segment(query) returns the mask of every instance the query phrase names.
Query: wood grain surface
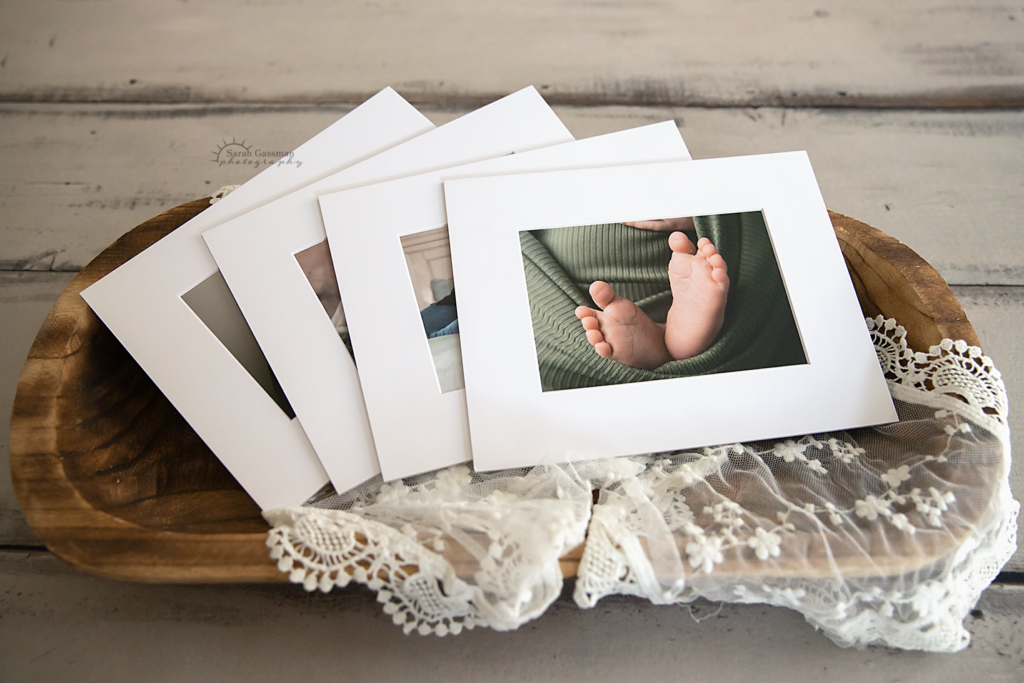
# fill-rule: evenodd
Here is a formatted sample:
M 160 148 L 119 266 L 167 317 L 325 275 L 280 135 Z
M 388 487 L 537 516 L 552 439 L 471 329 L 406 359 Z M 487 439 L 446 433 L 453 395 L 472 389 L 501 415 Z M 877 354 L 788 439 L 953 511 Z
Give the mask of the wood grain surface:
M 1020 49 L 1022 7 L 991 0 L 937 5 L 926 0 L 841 0 L 825 3 L 807 0 L 694 2 L 610 0 L 437 0 L 427 3 L 409 0 L 339 3 L 330 1 L 182 3 L 173 7 L 125 0 L 68 3 L 57 0 L 20 0 L 3 3 L 0 25 L 2 72 L 0 98 L 8 101 L 357 103 L 387 82 L 418 104 L 473 107 L 533 82 L 553 104 L 599 105 L 798 106 L 921 108 L 950 107 L 1020 108 L 1024 102 L 1024 53 Z
M 282 576 L 268 559 L 264 542 L 267 527 L 254 503 L 79 296 L 82 290 L 210 205 L 206 198 L 169 210 L 122 236 L 78 274 L 52 309 L 37 336 L 21 374 L 11 420 L 11 469 L 16 493 L 28 523 L 53 552 L 100 575 L 147 581 L 280 581 Z
M 1019 239 L 1019 179 L 1024 171 L 1024 117 L 1018 112 L 961 112 L 682 108 L 560 107 L 555 110 L 578 139 L 663 120 L 675 120 L 695 159 L 807 149 L 827 205 L 877 227 L 913 247 L 952 284 L 1024 285 L 1024 240 Z M 0 148 L 16 162 L 0 166 L 0 197 L 5 221 L 0 236 L 0 269 L 77 271 L 123 232 L 155 214 L 225 185 L 245 182 L 259 168 L 216 164 L 213 153 L 226 140 L 238 139 L 263 150 L 292 149 L 343 115 L 348 107 L 144 105 L 0 105 Z M 438 125 L 460 115 L 464 110 L 429 110 L 425 113 Z
M 73 273 L 0 272 L 0 318 L 3 322 L 3 342 L 0 346 L 0 415 L 9 416 L 12 411 L 17 382 L 32 343 L 49 310 L 73 277 Z M 10 476 L 0 476 L 0 547 L 43 547 L 24 519 L 14 494 Z M 0 471 L 9 472 L 10 421 L 4 418 L 0 423 Z
M 863 312 L 870 317 L 880 314 L 898 320 L 907 330 L 907 341 L 911 348 L 924 351 L 946 339 L 963 340 L 973 346 L 982 346 L 962 307 L 939 274 L 923 259 L 912 250 L 877 229 L 843 215 L 830 211 L 830 216 L 844 255 Z
M 280 581 L 286 578 L 269 558 L 265 545 L 267 527 L 257 507 L 82 300 L 80 291 L 201 211 L 209 202 L 204 198 L 176 207 L 142 224 L 113 243 L 77 275 L 50 311 L 33 344 L 20 377 L 11 420 L 11 466 L 15 492 L 29 525 L 54 553 L 83 568 L 105 576 L 144 581 Z M 957 299 L 934 270 L 907 246 L 852 218 L 829 212 L 866 314 L 897 316 L 908 330 L 912 345 L 922 350 L 946 337 L 978 341 Z M 924 553 L 903 555 L 896 544 L 877 557 L 836 558 L 850 573 L 900 572 L 935 560 L 953 549 L 958 533 L 951 533 Z M 832 575 L 831 551 L 814 552 L 815 538 L 808 538 L 808 557 L 822 556 L 820 573 Z M 582 552 L 581 546 L 562 559 L 563 574 L 573 577 Z M 780 573 L 807 575 L 808 568 L 802 563 L 777 568 Z M 744 571 L 726 562 L 718 571 L 728 574 Z M 992 491 L 978 489 L 976 498 L 985 501 Z

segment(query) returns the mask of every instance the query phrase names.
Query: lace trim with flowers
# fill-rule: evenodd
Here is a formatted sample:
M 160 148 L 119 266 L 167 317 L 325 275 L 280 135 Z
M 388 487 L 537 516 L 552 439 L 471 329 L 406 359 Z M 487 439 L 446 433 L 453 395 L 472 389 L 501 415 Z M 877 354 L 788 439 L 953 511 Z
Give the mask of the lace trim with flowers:
M 841 646 L 879 644 L 914 649 L 955 652 L 969 642 L 962 620 L 1016 547 L 1017 504 L 1008 485 L 1010 454 L 1005 387 L 991 361 L 973 346 L 946 340 L 922 354 L 908 349 L 904 328 L 878 317 L 867 324 L 901 419 L 893 425 L 645 456 L 482 474 L 461 466 L 386 485 L 376 479 L 340 496 L 330 491 L 301 509 L 269 511 L 271 553 L 294 582 L 325 591 L 354 580 L 375 590 L 386 611 L 407 632 L 443 635 L 478 626 L 509 630 L 541 614 L 562 590 L 559 558 L 588 538 L 576 574 L 575 601 L 589 608 L 608 594 L 631 594 L 665 605 L 698 599 L 778 605 L 796 609 Z

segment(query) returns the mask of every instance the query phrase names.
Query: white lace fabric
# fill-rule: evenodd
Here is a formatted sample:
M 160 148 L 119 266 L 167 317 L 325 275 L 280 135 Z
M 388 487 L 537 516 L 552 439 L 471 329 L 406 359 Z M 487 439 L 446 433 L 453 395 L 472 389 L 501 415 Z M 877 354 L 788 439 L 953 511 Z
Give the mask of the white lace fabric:
M 508 631 L 540 615 L 562 592 L 560 557 L 587 540 L 577 571 L 574 597 L 579 607 L 593 607 L 604 595 L 630 594 L 661 604 L 685 603 L 700 597 L 715 601 L 773 604 L 795 609 L 840 646 L 880 645 L 934 651 L 958 651 L 970 642 L 962 621 L 1016 548 L 1017 503 L 1009 491 L 1010 448 L 1005 387 L 990 360 L 975 347 L 947 340 L 923 354 L 908 349 L 903 328 L 881 317 L 867 322 L 901 420 L 893 425 L 671 453 L 486 473 L 459 466 L 388 484 L 378 478 L 342 495 L 329 490 L 300 508 L 268 511 L 270 554 L 293 581 L 324 592 L 355 580 L 375 591 L 385 610 L 407 632 L 443 635 L 482 625 Z
M 209 203 L 211 205 L 215 204 L 224 198 L 229 194 L 241 187 L 238 183 L 234 185 L 224 185 L 211 195 Z

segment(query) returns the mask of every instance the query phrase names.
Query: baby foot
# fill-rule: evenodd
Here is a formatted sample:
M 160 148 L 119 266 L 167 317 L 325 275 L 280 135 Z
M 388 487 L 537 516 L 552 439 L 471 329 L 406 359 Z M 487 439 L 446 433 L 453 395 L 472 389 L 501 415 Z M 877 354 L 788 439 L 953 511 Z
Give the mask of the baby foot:
M 665 343 L 670 356 L 677 360 L 690 358 L 706 350 L 711 344 L 723 325 L 729 286 L 726 263 L 712 243 L 706 238 L 701 238 L 695 247 L 683 233 L 676 232 L 669 237 L 669 244 L 673 252 L 669 266 L 669 279 L 674 299 L 666 320 Z
M 601 357 L 614 360 L 636 368 L 653 369 L 671 360 L 665 344 L 665 326 L 655 323 L 634 303 L 618 295 L 608 283 L 597 281 L 592 284 L 589 291 L 594 301 L 601 310 L 596 310 L 581 305 L 574 311 L 582 323 L 589 341 Z

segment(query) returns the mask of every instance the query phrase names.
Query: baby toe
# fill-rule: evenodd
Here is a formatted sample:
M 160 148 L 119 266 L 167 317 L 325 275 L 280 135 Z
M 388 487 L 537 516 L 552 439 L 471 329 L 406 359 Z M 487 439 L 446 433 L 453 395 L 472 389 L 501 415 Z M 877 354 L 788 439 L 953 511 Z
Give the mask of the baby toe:
M 700 247 L 700 254 L 708 259 L 718 254 L 716 247 L 709 241 L 708 241 Z
M 673 232 L 669 238 L 669 243 L 670 249 L 674 252 L 683 254 L 692 255 L 696 253 L 697 249 L 686 235 L 682 232 Z
M 601 281 L 596 281 L 589 287 L 589 292 L 596 305 L 602 309 L 606 308 L 610 304 L 614 301 L 616 295 L 612 286 L 605 282 Z

